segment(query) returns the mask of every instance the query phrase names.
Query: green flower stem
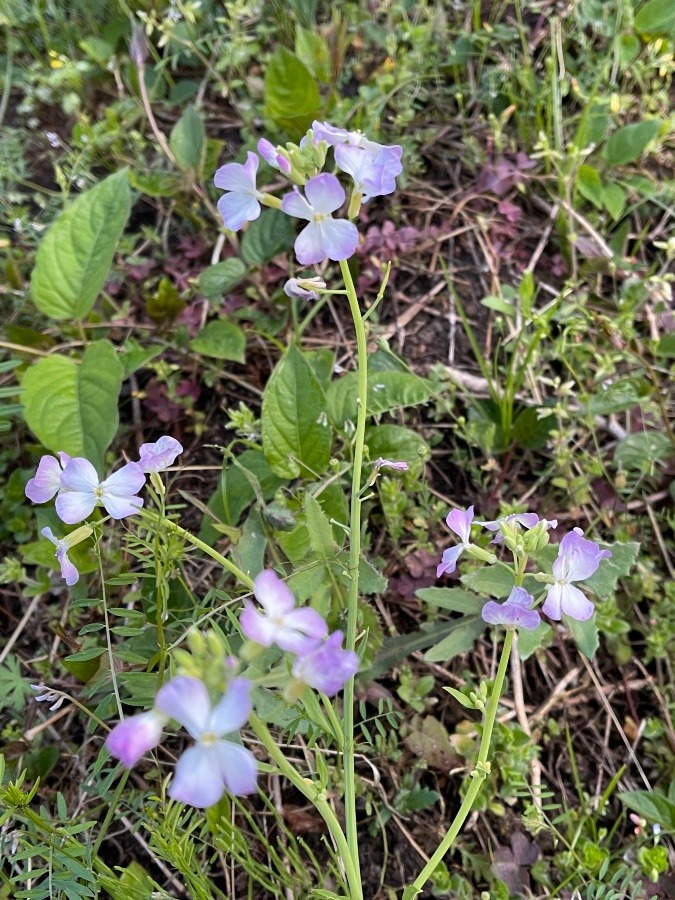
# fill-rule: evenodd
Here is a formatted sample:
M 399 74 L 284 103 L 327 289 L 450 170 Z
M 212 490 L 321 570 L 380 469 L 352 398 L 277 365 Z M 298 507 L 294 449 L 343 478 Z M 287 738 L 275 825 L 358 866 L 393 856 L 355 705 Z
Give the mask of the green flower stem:
M 349 585 L 346 632 L 346 649 L 355 650 L 359 591 L 359 564 L 361 548 L 361 508 L 362 504 L 361 487 L 367 413 L 368 367 L 366 328 L 362 317 L 356 292 L 347 261 L 341 261 L 340 265 L 356 333 L 358 383 L 357 420 L 353 454 L 350 516 Z M 352 678 L 345 684 L 343 722 L 344 745 L 343 756 L 346 836 L 352 860 L 359 874 L 358 837 L 356 815 L 355 763 L 354 754 L 354 679 Z M 359 877 L 359 893 L 353 895 L 353 900 L 362 896 Z
M 344 868 L 350 891 L 350 898 L 362 900 L 363 896 L 358 861 L 354 859 L 338 819 L 326 798 L 325 791 L 311 780 L 302 776 L 286 758 L 266 726 L 254 712 L 249 716 L 249 724 L 265 748 L 269 756 L 276 764 L 279 770 L 308 800 L 317 810 L 324 820 L 335 843 L 336 848 Z
M 163 527 L 181 536 L 194 546 L 199 549 L 219 563 L 239 581 L 244 585 L 251 590 L 253 589 L 253 580 L 227 558 L 188 531 L 167 518 L 160 520 Z
M 452 845 L 464 824 L 481 789 L 483 782 L 490 772 L 490 765 L 487 760 L 498 707 L 513 642 L 514 630 L 509 628 L 506 633 L 498 668 L 485 716 L 478 756 L 472 775 L 472 782 L 462 803 L 442 842 L 413 883 L 404 891 L 403 900 L 413 900 L 420 892 Z

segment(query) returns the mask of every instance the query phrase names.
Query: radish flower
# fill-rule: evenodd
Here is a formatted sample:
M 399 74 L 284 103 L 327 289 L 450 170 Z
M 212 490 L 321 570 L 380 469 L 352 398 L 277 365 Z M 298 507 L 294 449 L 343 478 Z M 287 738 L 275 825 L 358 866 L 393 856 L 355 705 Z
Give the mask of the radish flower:
M 264 570 L 254 580 L 254 594 L 264 611 L 259 613 L 249 599 L 244 600 L 244 609 L 240 616 L 240 625 L 246 638 L 268 648 L 274 644 L 283 650 L 299 654 L 309 652 L 319 645 L 327 633 L 327 625 L 319 613 L 310 608 L 295 609 L 295 597 L 285 583 L 271 570 Z
M 609 550 L 600 550 L 599 545 L 584 538 L 582 530 L 577 527 L 563 537 L 560 543 L 558 556 L 552 567 L 552 573 L 556 580 L 554 584 L 549 585 L 542 611 L 553 620 L 560 620 L 564 614 L 579 621 L 584 621 L 590 618 L 594 610 L 593 604 L 588 598 L 573 582 L 584 581 L 595 573 L 601 560 L 613 556 Z
M 113 519 L 120 519 L 135 513 L 143 506 L 143 499 L 135 496 L 145 483 L 145 476 L 140 466 L 134 462 L 128 463 L 100 483 L 94 465 L 84 458 L 74 458 L 69 460 L 61 476 L 61 489 L 56 499 L 56 511 L 60 519 L 67 524 L 76 524 L 87 518 L 99 503 Z

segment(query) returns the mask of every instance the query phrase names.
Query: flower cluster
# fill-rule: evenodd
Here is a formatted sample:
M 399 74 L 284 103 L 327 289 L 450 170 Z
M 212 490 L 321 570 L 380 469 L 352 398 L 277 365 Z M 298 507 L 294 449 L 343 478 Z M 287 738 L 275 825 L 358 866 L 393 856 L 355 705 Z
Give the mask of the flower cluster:
M 146 474 L 154 475 L 172 464 L 183 449 L 177 440 L 169 436 L 163 436 L 155 443 L 147 443 L 140 446 L 138 462 L 128 462 L 101 482 L 91 461 L 80 457 L 72 457 L 61 451 L 55 456 L 45 455 L 40 460 L 35 476 L 27 482 L 25 495 L 34 503 L 45 503 L 56 497 L 55 504 L 56 514 L 65 524 L 74 525 L 82 522 L 90 516 L 96 506 L 102 506 L 110 517 L 117 520 L 132 515 L 142 508 L 144 500 L 137 496 L 145 483 Z M 70 587 L 78 581 L 79 573 L 68 557 L 68 550 L 91 535 L 92 529 L 85 525 L 59 539 L 50 528 L 42 528 L 42 534 L 55 544 L 62 576 Z
M 328 259 L 335 261 L 345 260 L 354 254 L 359 242 L 358 230 L 351 220 L 355 218 L 362 203 L 366 203 L 373 197 L 391 194 L 396 189 L 396 177 L 402 173 L 402 148 L 397 145 L 383 145 L 368 139 L 363 134 L 335 127 L 327 123 L 315 121 L 299 145 L 273 146 L 267 139 L 261 139 L 257 147 L 259 154 L 269 165 L 288 177 L 295 186 L 281 198 L 259 191 L 257 186 L 258 156 L 249 150 L 245 164 L 229 163 L 216 170 L 214 184 L 227 193 L 218 201 L 218 209 L 227 228 L 235 232 L 260 216 L 262 205 L 278 208 L 290 216 L 308 221 L 295 240 L 295 251 L 298 261 L 303 265 L 317 264 Z M 333 216 L 346 202 L 346 193 L 335 174 L 321 171 L 329 147 L 333 148 L 336 167 L 351 178 L 352 186 L 347 219 Z M 286 291 L 295 297 L 316 294 L 310 289 L 304 294 L 297 294 L 295 284 Z
M 151 710 L 121 721 L 109 734 L 106 745 L 111 755 L 131 769 L 146 752 L 159 745 L 165 727 L 171 719 L 184 727 L 196 743 L 179 757 L 169 789 L 169 797 L 202 808 L 215 804 L 226 790 L 235 795 L 251 794 L 256 788 L 256 763 L 252 753 L 231 738 L 248 721 L 252 708 L 250 679 L 233 674 L 239 665 L 235 658 L 227 658 L 226 665 L 228 683 L 225 691 L 213 705 L 209 690 L 201 678 L 180 674 L 161 687 Z M 343 634 L 338 630 L 329 635 L 327 624 L 317 612 L 309 608 L 296 608 L 293 594 L 275 572 L 265 569 L 255 578 L 254 591 L 261 610 L 246 598 L 240 618 L 241 630 L 249 640 L 263 647 L 276 646 L 295 655 L 291 668 L 292 680 L 286 695 L 295 698 L 308 685 L 333 697 L 358 670 L 359 661 L 355 652 L 342 649 Z
M 328 696 L 334 696 L 356 672 L 359 664 L 358 656 L 352 651 L 342 649 L 343 633 L 338 630 L 329 636 L 327 622 L 312 608 L 295 609 L 295 598 L 285 583 L 271 570 L 264 570 L 254 580 L 254 594 L 261 607 L 261 612 L 248 600 L 244 600 L 244 609 L 240 616 L 240 624 L 243 634 L 251 641 L 264 647 L 276 646 L 295 655 L 291 670 L 297 684 L 288 691 L 292 695 L 306 685 L 321 691 Z
M 611 557 L 611 552 L 584 538 L 582 530 L 578 526 L 562 538 L 558 550 L 558 555 L 552 566 L 552 575 L 547 586 L 542 612 L 553 620 L 561 620 L 563 615 L 581 621 L 589 620 L 594 610 L 592 602 L 574 583 L 587 580 L 595 573 L 602 559 Z M 437 577 L 454 572 L 459 556 L 465 551 L 478 559 L 486 559 L 486 551 L 471 543 L 471 527 L 476 524 L 496 534 L 492 544 L 506 543 L 511 549 L 520 549 L 527 553 L 535 552 L 548 542 L 547 531 L 557 526 L 557 520 L 540 519 L 535 513 L 513 514 L 498 520 L 474 523 L 474 506 L 464 511 L 455 508 L 447 516 L 446 523 L 461 542 L 445 550 L 437 570 Z M 535 608 L 535 598 L 521 587 L 515 586 L 503 604 L 488 600 L 481 613 L 484 621 L 509 627 L 519 626 L 528 629 L 535 629 L 540 621 L 540 614 Z M 518 526 L 522 526 L 529 533 L 521 541 Z

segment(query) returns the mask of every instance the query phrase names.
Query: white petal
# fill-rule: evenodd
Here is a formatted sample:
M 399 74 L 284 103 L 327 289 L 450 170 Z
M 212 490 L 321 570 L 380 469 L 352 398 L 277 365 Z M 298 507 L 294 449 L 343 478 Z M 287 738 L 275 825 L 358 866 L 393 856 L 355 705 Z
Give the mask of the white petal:
M 252 686 L 248 679 L 239 677 L 232 680 L 222 698 L 212 710 L 207 729 L 211 733 L 222 736 L 238 731 L 247 721 L 251 711 L 250 691 Z
M 220 773 L 219 759 L 215 744 L 208 746 L 198 744 L 184 752 L 178 761 L 168 792 L 170 797 L 181 802 L 200 808 L 206 808 L 218 802 L 224 792 L 225 785 Z
M 211 706 L 207 690 L 202 681 L 196 678 L 185 676 L 177 676 L 161 687 L 156 696 L 155 706 L 167 715 L 181 724 L 190 734 L 193 738 L 198 739 L 207 728 L 211 712 Z
M 219 773 L 229 791 L 236 796 L 254 793 L 257 788 L 257 766 L 255 758 L 249 750 L 237 744 L 227 741 L 219 741 L 214 746 L 217 756 L 219 767 Z

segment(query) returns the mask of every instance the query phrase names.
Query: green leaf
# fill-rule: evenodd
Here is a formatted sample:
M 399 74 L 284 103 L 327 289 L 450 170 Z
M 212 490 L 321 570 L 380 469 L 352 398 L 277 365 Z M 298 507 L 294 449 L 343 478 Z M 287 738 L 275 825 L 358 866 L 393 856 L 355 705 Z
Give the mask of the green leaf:
M 494 565 L 489 565 L 460 576 L 462 584 L 474 591 L 496 598 L 508 597 L 515 583 L 513 573 L 507 569 Z
M 264 110 L 265 115 L 274 121 L 277 126 L 289 132 L 291 138 L 300 138 L 320 112 L 321 100 L 318 87 L 307 66 L 294 54 L 285 48 L 278 46 L 271 58 L 265 75 L 264 86 L 265 105 Z
M 198 284 L 200 292 L 209 300 L 217 300 L 221 298 L 245 277 L 247 269 L 245 265 L 239 258 L 231 258 L 205 268 L 199 277 Z
M 88 346 L 79 365 L 72 358 L 57 356 L 44 358 L 27 370 L 22 381 L 25 422 L 45 447 L 53 452 L 64 451 L 72 456 L 86 457 L 101 473 L 104 453 L 116 434 L 119 421 L 117 403 L 123 377 L 123 369 L 112 344 L 106 341 L 97 341 Z
M 622 543 L 618 542 L 611 544 L 598 544 L 603 549 L 610 549 L 612 557 L 602 559 L 596 572 L 589 578 L 583 583 L 602 600 L 610 599 L 614 594 L 618 579 L 627 576 L 635 565 L 640 545 L 639 543 L 633 542 Z
M 31 277 L 31 292 L 33 300 L 40 311 L 54 320 L 71 318 L 83 320 L 91 310 L 108 274 L 118 242 L 125 228 L 131 210 L 131 196 L 125 168 L 79 196 L 60 214 L 47 231 L 38 248 L 35 267 Z
M 617 45 L 619 66 L 622 72 L 626 70 L 634 61 L 637 57 L 641 48 L 641 41 L 633 34 L 623 34 L 618 38 Z M 670 4 L 670 0 L 666 1 Z
M 654 355 L 669 358 L 675 358 L 675 333 L 669 333 L 661 336 L 654 350 Z
M 318 502 L 310 493 L 306 493 L 304 500 L 304 507 L 311 548 L 319 559 L 326 560 L 334 557 L 338 549 L 333 536 L 333 529 L 331 523 Z
M 539 649 L 550 646 L 554 633 L 552 627 L 545 622 L 541 621 L 536 629 L 529 630 L 525 629 L 519 629 L 518 634 L 518 648 L 520 660 L 526 660 Z
M 447 662 L 457 656 L 470 650 L 478 637 L 486 627 L 486 623 L 480 618 L 466 617 L 454 628 L 451 633 L 424 654 L 424 659 L 430 662 Z
M 298 58 L 304 61 L 313 76 L 325 84 L 329 83 L 331 79 L 331 67 L 330 52 L 326 42 L 322 35 L 311 29 L 297 26 L 295 38 L 295 53 Z
M 646 380 L 636 377 L 626 377 L 607 385 L 603 390 L 588 400 L 586 407 L 589 414 L 593 416 L 600 415 L 607 415 L 611 413 L 623 411 L 640 404 L 644 397 L 649 396 L 651 388 Z
M 173 127 L 170 137 L 169 145 L 178 166 L 183 171 L 200 172 L 206 136 L 203 118 L 191 103 L 186 108 L 182 115 Z
M 670 831 L 675 830 L 675 803 L 670 800 L 659 789 L 649 790 L 636 790 L 618 793 L 618 797 L 627 807 L 645 819 L 659 824 L 664 828 Z
M 174 172 L 146 172 L 142 173 L 132 170 L 129 174 L 129 180 L 131 187 L 140 191 L 144 194 L 151 197 L 171 197 L 177 194 L 182 188 L 182 177 Z
M 431 587 L 418 590 L 415 595 L 427 603 L 448 610 L 465 614 L 473 614 L 480 615 L 484 604 L 484 599 L 471 592 L 456 588 Z
M 242 329 L 233 323 L 221 319 L 207 323 L 195 338 L 191 340 L 189 345 L 191 350 L 205 356 L 223 360 L 228 360 L 243 363 L 245 359 L 245 350 L 246 338 Z
M 614 452 L 614 462 L 624 469 L 636 471 L 647 471 L 655 464 L 664 464 L 675 452 L 675 448 L 667 435 L 656 431 L 632 433 L 619 442 Z
M 119 353 L 118 357 L 123 367 L 123 376 L 125 379 L 130 375 L 143 368 L 151 361 L 163 352 L 163 348 L 155 346 L 141 346 L 130 337 L 124 343 L 124 349 Z
M 368 398 L 367 407 L 369 415 L 376 415 L 403 407 L 420 405 L 428 401 L 432 393 L 430 385 L 423 379 L 411 373 L 388 370 L 370 372 L 368 376 Z M 330 418 L 336 427 L 342 429 L 347 421 L 355 422 L 357 413 L 358 380 L 357 373 L 351 372 L 331 384 L 326 394 Z
M 388 581 L 366 558 L 362 556 L 359 561 L 359 588 L 361 593 L 368 595 L 383 594 L 387 587 Z M 344 563 L 346 566 L 348 557 L 345 553 Z
M 335 355 L 333 351 L 327 348 L 321 348 L 304 352 L 305 358 L 312 368 L 324 391 L 328 389 L 335 364 Z
M 458 702 L 465 708 L 468 709 L 475 710 L 476 708 L 475 704 L 468 697 L 452 687 L 444 686 L 443 690 L 449 693 Z
M 254 578 L 263 570 L 266 544 L 265 532 L 259 511 L 254 507 L 250 512 L 244 524 L 240 538 L 233 550 L 235 562 L 249 577 Z
M 651 119 L 621 127 L 610 136 L 605 145 L 603 154 L 608 166 L 618 166 L 633 162 L 640 158 L 643 152 L 651 141 L 657 136 L 662 124 L 661 120 Z
M 398 636 L 385 638 L 382 649 L 378 653 L 371 668 L 362 673 L 366 679 L 374 679 L 386 672 L 413 653 L 426 649 L 465 623 L 465 618 L 435 623 L 432 628 L 426 626 L 417 631 Z
M 316 476 L 324 472 L 329 463 L 333 438 L 332 431 L 327 421 L 325 395 L 313 371 L 303 354 L 293 345 L 277 364 L 271 376 L 264 393 L 261 418 L 263 451 L 273 471 L 282 477 L 291 478 Z
M 563 616 L 563 621 L 569 628 L 576 644 L 579 650 L 589 659 L 593 658 L 599 646 L 599 636 L 595 613 L 587 621 L 579 621 L 566 615 Z
M 626 202 L 626 194 L 622 187 L 615 183 L 610 183 L 603 188 L 602 195 L 602 203 L 615 221 L 617 221 L 622 217 Z
M 371 460 L 375 460 L 381 457 L 390 460 L 407 462 L 411 469 L 420 470 L 424 460 L 428 459 L 431 451 L 426 441 L 415 431 L 397 425 L 388 424 L 372 426 L 366 430 L 366 442 Z
M 666 37 L 671 36 L 675 30 L 675 7 L 671 0 L 648 0 L 638 11 L 634 19 L 634 27 L 636 32 L 641 35 L 661 36 Z
M 262 212 L 261 216 L 250 224 L 242 239 L 241 250 L 241 255 L 244 261 L 250 266 L 258 266 L 267 262 L 277 255 L 289 249 L 293 245 L 295 231 L 292 219 L 281 211 L 273 209 L 267 209 Z
M 515 415 L 512 427 L 512 438 L 522 449 L 537 450 L 545 446 L 554 424 L 554 416 L 540 416 L 537 407 L 522 406 Z
M 602 198 L 602 182 L 599 172 L 592 166 L 585 164 L 579 167 L 577 175 L 576 186 L 579 192 L 584 198 L 588 200 L 598 209 L 602 208 L 603 203 Z

